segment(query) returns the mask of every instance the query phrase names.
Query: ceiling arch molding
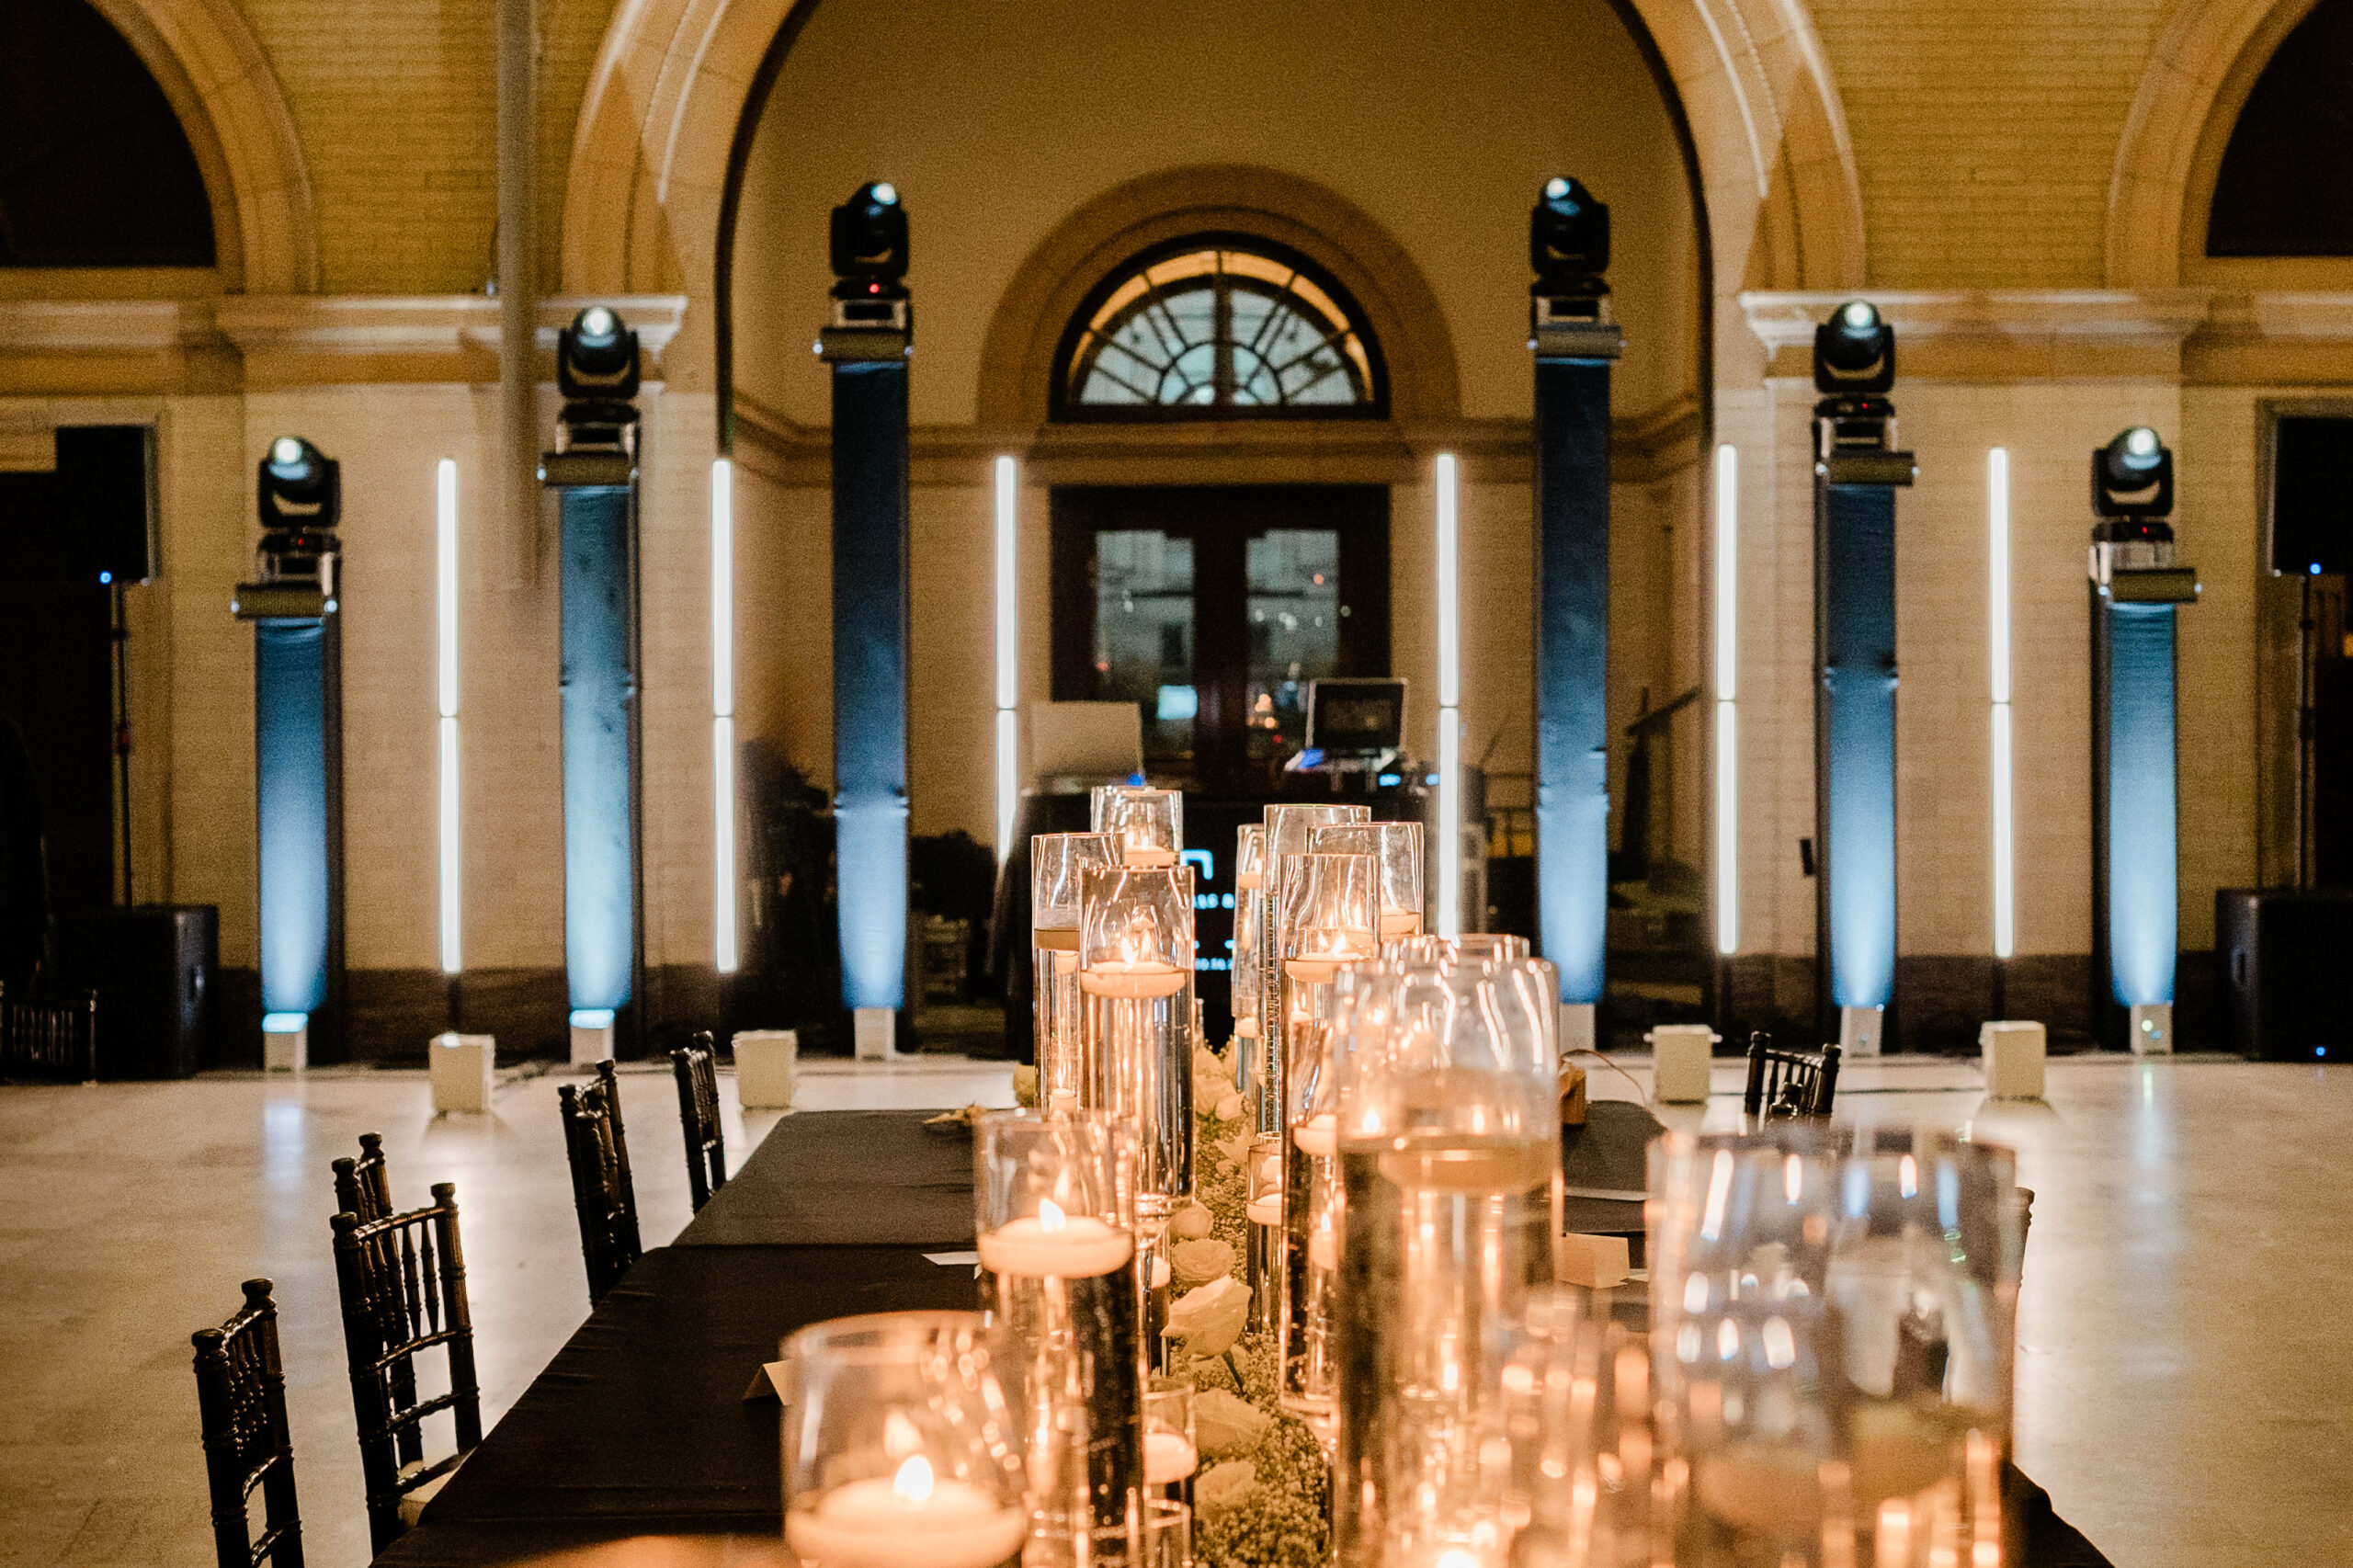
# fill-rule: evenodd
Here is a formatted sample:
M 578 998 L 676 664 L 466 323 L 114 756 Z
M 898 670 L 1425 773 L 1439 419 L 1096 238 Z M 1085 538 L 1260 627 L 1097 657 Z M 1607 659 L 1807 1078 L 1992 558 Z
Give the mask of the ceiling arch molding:
M 188 136 L 212 205 L 219 269 L 224 291 L 265 295 L 315 292 L 321 283 L 315 213 L 310 180 L 290 113 L 264 51 L 231 0 L 90 0 L 144 62 L 173 108 Z
M 714 298 L 721 221 L 740 129 L 759 113 L 772 51 L 815 0 L 624 0 L 608 28 L 585 97 L 567 179 L 562 249 L 563 290 L 571 294 L 682 291 L 706 303 Z M 1802 0 L 1623 0 L 1652 35 L 1679 98 L 1696 144 L 1716 288 L 1841 289 L 1863 280 L 1864 233 L 1859 178 L 1841 102 Z M 707 361 L 713 340 L 710 309 L 691 313 L 683 356 Z
M 2279 44 L 2313 8 L 2318 0 L 2188 0 L 2171 17 L 2154 49 L 2131 106 L 2112 174 L 2106 231 L 2105 278 L 2109 289 L 2162 290 L 2182 285 L 2184 249 L 2195 241 L 2202 250 L 2205 214 L 2189 207 L 2194 197 L 2210 191 L 2224 142 L 2255 81 Z

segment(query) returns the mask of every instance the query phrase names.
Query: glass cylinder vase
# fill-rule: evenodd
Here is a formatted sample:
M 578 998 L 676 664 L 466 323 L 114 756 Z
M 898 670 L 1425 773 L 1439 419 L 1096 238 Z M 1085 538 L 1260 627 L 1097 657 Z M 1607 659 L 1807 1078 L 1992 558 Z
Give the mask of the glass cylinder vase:
M 1076 1104 L 1083 1027 L 1082 994 L 1078 983 L 1081 903 L 1080 871 L 1088 867 L 1108 868 L 1117 861 L 1108 834 L 1040 834 L 1031 839 L 1034 1040 L 1040 1105 L 1051 1107 L 1064 1095 Z
M 978 1312 L 875 1313 L 812 1324 L 785 1343 L 781 1461 L 786 1543 L 801 1562 L 818 1568 L 993 1568 L 1020 1556 L 1030 1521 L 1023 1495 L 1020 1419 L 1001 1384 L 990 1332 Z
M 1271 1133 L 1282 1132 L 1284 1047 L 1279 1023 L 1286 1017 L 1285 973 L 1281 959 L 1284 937 L 1280 918 L 1280 868 L 1286 857 L 1309 852 L 1308 835 L 1315 827 L 1368 821 L 1369 808 L 1358 805 L 1272 805 L 1264 809 L 1264 868 L 1259 928 L 1261 999 L 1257 1013 L 1261 1033 L 1253 1070 L 1258 1081 L 1258 1093 L 1253 1097 L 1258 1112 L 1257 1131 Z
M 1380 866 L 1379 936 L 1383 943 L 1421 935 L 1425 926 L 1425 848 L 1422 824 L 1416 822 L 1368 822 L 1314 827 L 1309 834 L 1310 852 L 1370 855 Z
M 1144 1483 L 1141 1279 L 1132 1203 L 1133 1138 L 1123 1126 L 1096 1111 L 993 1112 L 979 1119 L 974 1131 L 975 1221 L 983 1305 L 1005 1343 L 1006 1380 L 1017 1389 L 1026 1470 L 1030 1559 L 1047 1563 L 1085 1562 L 1103 1531 L 1133 1530 Z
M 1286 974 L 1283 1232 L 1279 1318 L 1280 1403 L 1322 1437 L 1328 1437 L 1333 1398 L 1331 1334 L 1337 1236 L 1333 1233 L 1338 1204 L 1335 1131 L 1337 1100 L 1332 1050 L 1339 977 L 1376 955 L 1381 881 L 1378 858 L 1369 854 L 1309 853 L 1283 858 L 1280 906 L 1286 935 L 1282 959 Z
M 1502 1377 L 1509 1325 L 1523 1319 L 1529 1292 L 1549 1284 L 1552 1272 L 1552 1192 L 1561 1161 L 1552 1065 L 1500 1020 L 1495 974 L 1486 962 L 1461 961 L 1433 976 L 1400 976 L 1420 997 L 1384 1018 L 1379 1041 L 1358 1040 L 1337 1119 L 1337 1147 L 1344 1188 L 1336 1346 L 1339 1398 L 1333 1516 L 1337 1561 L 1347 1568 L 1501 1568 L 1508 1534 L 1495 1465 L 1508 1454 Z
M 1098 830 L 1109 836 L 1121 864 L 1145 869 L 1166 868 L 1177 863 L 1182 848 L 1182 795 L 1175 791 L 1121 787 L 1104 799 Z
M 1260 1033 L 1258 1014 L 1263 992 L 1260 963 L 1264 905 L 1264 825 L 1245 823 L 1236 830 L 1235 887 L 1231 952 L 1230 995 L 1234 1025 L 1232 1051 L 1235 1089 L 1246 1097 L 1253 1094 L 1256 1078 L 1252 1067 Z
M 1079 983 L 1086 1001 L 1079 1102 L 1127 1122 L 1138 1140 L 1137 1205 L 1146 1245 L 1164 1230 L 1168 1213 L 1192 1195 L 1192 998 L 1194 954 L 1193 876 L 1188 867 L 1122 867 L 1083 869 Z

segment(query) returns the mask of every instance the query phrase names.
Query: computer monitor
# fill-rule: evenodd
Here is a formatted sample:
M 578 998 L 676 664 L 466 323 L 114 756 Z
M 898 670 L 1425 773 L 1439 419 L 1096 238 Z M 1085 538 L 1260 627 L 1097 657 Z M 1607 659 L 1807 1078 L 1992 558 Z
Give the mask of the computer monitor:
M 1305 747 L 1329 756 L 1393 752 L 1403 747 L 1406 681 L 1398 677 L 1323 679 L 1310 682 Z

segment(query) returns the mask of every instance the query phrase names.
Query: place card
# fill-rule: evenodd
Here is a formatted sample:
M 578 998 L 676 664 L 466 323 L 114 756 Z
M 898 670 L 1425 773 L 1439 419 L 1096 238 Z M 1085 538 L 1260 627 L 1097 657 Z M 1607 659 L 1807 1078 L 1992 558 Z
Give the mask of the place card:
M 742 1397 L 743 1402 L 747 1403 L 767 1398 L 781 1399 L 781 1388 L 787 1366 L 784 1360 L 764 1363 L 756 1372 Z

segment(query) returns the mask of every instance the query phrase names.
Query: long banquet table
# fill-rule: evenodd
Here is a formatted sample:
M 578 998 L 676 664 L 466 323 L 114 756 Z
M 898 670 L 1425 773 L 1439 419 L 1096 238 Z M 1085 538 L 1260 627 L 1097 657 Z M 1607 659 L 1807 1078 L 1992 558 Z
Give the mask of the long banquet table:
M 642 1256 L 423 1511 L 421 1523 L 375 1559 L 382 1568 L 473 1568 L 529 1563 L 543 1568 L 790 1568 L 780 1540 L 781 1493 L 776 1403 L 742 1397 L 785 1335 L 807 1324 L 858 1312 L 973 1307 L 971 1140 L 961 1129 L 926 1129 L 924 1112 L 843 1111 L 786 1117 L 671 1245 Z M 1588 1128 L 1564 1138 L 1564 1170 L 1572 1187 L 1599 1194 L 1642 1189 L 1642 1146 L 1657 1126 L 1640 1105 L 1597 1100 Z M 2012 1471 L 2013 1517 L 2034 1568 L 2108 1568 L 2104 1559 L 2051 1511 L 2047 1495 Z M 1618 1232 L 1640 1203 L 1597 1195 L 1571 1210 L 1571 1228 Z

